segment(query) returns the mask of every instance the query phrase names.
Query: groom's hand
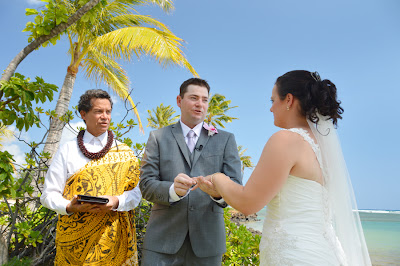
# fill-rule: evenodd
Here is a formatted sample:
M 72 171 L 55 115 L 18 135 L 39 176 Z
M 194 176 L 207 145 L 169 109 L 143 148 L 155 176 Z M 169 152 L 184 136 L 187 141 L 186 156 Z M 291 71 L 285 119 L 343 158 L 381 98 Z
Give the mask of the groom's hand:
M 181 173 L 177 175 L 174 180 L 174 189 L 176 194 L 181 197 L 186 195 L 187 192 L 190 188 L 196 184 L 196 181 L 188 176 L 188 175 Z

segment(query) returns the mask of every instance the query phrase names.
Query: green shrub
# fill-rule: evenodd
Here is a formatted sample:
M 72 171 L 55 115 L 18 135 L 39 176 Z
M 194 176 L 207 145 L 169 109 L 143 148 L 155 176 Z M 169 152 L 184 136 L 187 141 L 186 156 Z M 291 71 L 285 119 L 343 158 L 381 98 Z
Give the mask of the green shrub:
M 226 241 L 226 245 L 227 251 L 223 256 L 223 265 L 259 265 L 259 244 L 262 236 L 255 234 L 254 235 L 243 225 L 238 226 L 230 220 L 231 216 L 229 212 L 230 208 L 225 208 L 224 213 L 226 232 L 227 237 Z
M 31 260 L 30 258 L 26 258 L 18 259 L 17 257 L 13 257 L 12 259 L 5 264 L 1 265 L 4 266 L 30 266 L 31 264 Z
M 142 199 L 138 207 L 135 208 L 135 219 L 136 233 L 137 239 L 138 257 L 140 262 L 142 255 L 142 249 L 144 237 L 146 230 L 147 223 L 150 216 L 151 211 L 152 203 L 144 199 Z

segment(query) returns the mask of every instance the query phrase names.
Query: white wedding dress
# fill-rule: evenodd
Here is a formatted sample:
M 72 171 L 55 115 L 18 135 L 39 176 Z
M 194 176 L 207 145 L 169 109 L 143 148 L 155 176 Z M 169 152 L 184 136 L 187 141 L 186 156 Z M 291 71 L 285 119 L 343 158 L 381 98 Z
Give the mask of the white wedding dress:
M 332 221 L 327 198 L 328 194 L 326 188 L 317 182 L 311 180 L 289 175 L 287 181 L 281 190 L 270 202 L 267 208 L 267 212 L 264 224 L 260 246 L 260 265 L 270 265 L 274 266 L 289 265 L 319 265 L 323 266 L 332 265 L 348 265 L 345 254 L 333 228 Z M 315 153 L 318 160 L 321 166 L 321 154 L 318 146 L 310 137 L 307 131 L 298 128 L 288 129 L 299 134 L 310 144 Z

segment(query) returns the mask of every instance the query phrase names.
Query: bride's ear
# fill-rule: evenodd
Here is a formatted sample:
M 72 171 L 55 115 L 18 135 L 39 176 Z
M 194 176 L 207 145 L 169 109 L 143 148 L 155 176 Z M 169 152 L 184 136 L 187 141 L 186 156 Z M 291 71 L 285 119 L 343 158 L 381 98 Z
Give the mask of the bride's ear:
M 289 92 L 286 96 L 285 101 L 286 105 L 290 108 L 293 104 L 294 100 L 294 96 L 290 93 Z

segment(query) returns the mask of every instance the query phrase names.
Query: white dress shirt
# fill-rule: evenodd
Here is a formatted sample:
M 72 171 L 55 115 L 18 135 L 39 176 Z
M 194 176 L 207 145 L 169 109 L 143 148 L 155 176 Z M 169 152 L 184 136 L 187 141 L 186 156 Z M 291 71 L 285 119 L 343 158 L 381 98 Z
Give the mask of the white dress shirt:
M 70 141 L 61 146 L 55 155 L 46 175 L 43 192 L 40 199 L 42 204 L 46 207 L 62 215 L 67 215 L 66 207 L 70 201 L 66 199 L 62 196 L 66 182 L 70 177 L 81 169 L 91 160 L 83 155 L 78 146 L 77 139 Z M 116 211 L 128 211 L 134 209 L 140 202 L 142 196 L 138 185 L 132 190 L 126 191 L 122 194 L 117 196 L 119 200 L 119 205 Z M 85 131 L 83 138 L 83 142 L 86 148 L 90 152 L 98 152 L 107 144 L 108 133 L 106 132 L 97 137 L 94 136 L 87 131 Z M 116 145 L 114 140 L 112 147 Z M 117 145 L 122 144 L 117 141 Z
M 186 144 L 188 143 L 188 139 L 187 135 L 190 130 L 192 130 L 195 132 L 195 136 L 193 137 L 195 145 L 195 148 L 200 135 L 203 125 L 204 121 L 198 124 L 192 129 L 190 128 L 186 125 L 180 120 L 181 127 L 182 129 Z M 172 203 L 176 202 L 184 198 L 185 197 L 189 194 L 191 190 L 189 189 L 185 195 L 181 197 L 175 193 L 174 184 L 173 182 L 169 190 L 169 202 Z M 222 204 L 224 201 L 222 198 L 217 200 L 210 196 L 212 200 Z

